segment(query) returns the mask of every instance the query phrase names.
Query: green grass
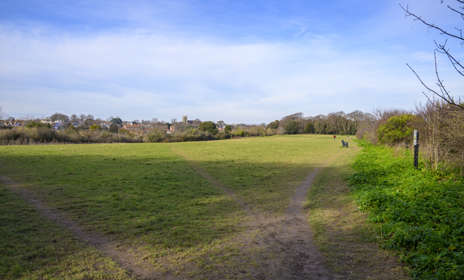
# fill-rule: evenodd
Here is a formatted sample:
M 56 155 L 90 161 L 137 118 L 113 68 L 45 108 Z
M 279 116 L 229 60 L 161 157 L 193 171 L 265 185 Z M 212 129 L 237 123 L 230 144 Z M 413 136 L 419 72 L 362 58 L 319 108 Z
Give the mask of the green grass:
M 365 144 L 363 152 L 359 155 L 354 165 L 355 172 L 351 178 L 351 186 L 363 211 L 367 212 L 371 221 L 379 225 L 378 229 L 385 247 L 399 251 L 403 259 L 411 268 L 413 277 L 419 279 L 464 279 L 464 180 L 451 174 L 441 174 L 424 169 L 418 171 L 412 167 L 412 157 L 410 152 L 399 155 L 395 155 L 394 151 L 390 148 Z
M 294 190 L 314 167 L 326 167 L 330 158 L 336 156 L 340 151 L 340 142 L 332 140 L 330 136 L 297 135 L 295 136 L 279 136 L 256 138 L 246 138 L 228 141 L 223 141 L 179 143 L 172 144 L 174 150 L 184 154 L 187 158 L 191 159 L 237 193 L 243 200 L 256 209 L 280 213 L 285 209 Z
M 95 250 L 82 244 L 76 240 L 65 230 L 40 217 L 36 211 L 16 196 L 0 186 L 0 279 L 7 279 L 121 279 L 130 279 L 126 273 L 115 264 L 112 260 L 102 256 Z
M 106 234 L 133 247 L 142 247 L 149 258 L 155 263 L 157 258 L 183 252 L 207 245 L 236 231 L 237 220 L 241 215 L 241 211 L 233 201 L 197 175 L 184 160 L 172 153 L 167 145 L 159 144 L 104 144 L 96 145 L 0 146 L 1 173 L 8 175 L 17 181 L 25 183 L 25 187 L 36 193 L 51 206 L 63 211 L 86 228 Z
M 377 235 L 373 227 L 366 221 L 366 217 L 358 208 L 356 201 L 347 184 L 347 179 L 353 172 L 351 166 L 355 156 L 361 149 L 355 145 L 351 145 L 350 149 L 344 149 L 328 167 L 321 170 L 308 193 L 308 201 L 306 206 L 308 210 L 308 220 L 313 230 L 315 241 L 325 258 L 330 269 L 342 275 L 344 279 L 367 279 L 388 280 L 408 279 L 407 275 L 395 256 L 391 252 L 381 249 L 377 244 Z
M 229 242 L 243 231 L 242 224 L 247 214 L 235 201 L 197 174 L 191 165 L 197 165 L 208 171 L 211 175 L 236 192 L 238 196 L 256 210 L 277 214 L 283 213 L 296 187 L 314 167 L 327 167 L 331 158 L 341 152 L 339 140 L 333 141 L 330 136 L 298 135 L 240 139 L 236 140 L 158 144 L 125 144 L 0 146 L 0 173 L 9 176 L 37 195 L 49 205 L 62 211 L 86 229 L 104 234 L 142 253 L 142 257 L 159 267 L 168 267 L 180 273 L 184 266 L 193 263 L 200 267 L 199 273 L 188 277 L 202 279 L 201 273 L 239 264 L 228 264 L 233 259 L 240 259 L 241 248 Z M 0 278 L 10 272 L 14 263 L 19 265 L 17 275 L 33 279 L 42 279 L 38 276 L 46 268 L 51 278 L 61 278 L 62 266 L 53 262 L 60 250 L 74 252 L 71 245 L 57 248 L 53 247 L 53 239 L 45 239 L 36 246 L 22 246 L 11 248 L 8 254 L 1 253 Z M 44 238 L 48 238 L 47 229 L 53 232 L 53 227 L 44 223 L 36 216 L 9 214 L 17 219 L 6 218 L 2 224 L 7 229 L 13 229 L 17 223 L 33 228 L 36 223 L 46 225 L 43 230 Z M 21 243 L 17 238 L 34 238 L 31 232 L 17 233 L 13 231 L 0 237 L 2 244 Z M 50 249 L 42 253 L 42 261 L 17 262 L 15 258 L 42 250 L 42 245 Z M 65 269 L 78 272 L 83 266 L 71 260 Z M 88 265 L 94 267 L 103 262 L 93 258 L 86 258 Z M 63 231 L 62 241 L 79 243 Z M 12 194 L 8 194 L 17 203 L 21 202 Z M 178 154 L 186 156 L 188 160 Z

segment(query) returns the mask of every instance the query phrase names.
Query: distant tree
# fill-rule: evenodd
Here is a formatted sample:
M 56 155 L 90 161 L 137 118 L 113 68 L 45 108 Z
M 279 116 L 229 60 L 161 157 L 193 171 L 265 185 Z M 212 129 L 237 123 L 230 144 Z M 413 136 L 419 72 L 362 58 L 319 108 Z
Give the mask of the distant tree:
M 215 123 L 211 121 L 205 121 L 200 124 L 199 129 L 203 131 L 208 132 L 213 135 L 217 134 L 218 132 L 218 130 Z
M 50 125 L 45 123 L 41 123 L 40 121 L 28 121 L 25 126 L 25 127 L 30 128 L 50 128 Z
M 110 128 L 109 126 L 109 131 L 113 133 L 118 133 L 120 126 L 115 123 L 111 123 Z
M 112 120 L 110 121 L 113 126 L 113 124 L 116 125 L 117 127 L 121 127 L 123 123 L 122 119 L 118 117 L 114 117 L 110 119 Z
M 224 129 L 224 131 L 226 135 L 230 135 L 232 131 L 232 126 L 230 125 L 226 125 Z
M 93 131 L 97 130 L 101 130 L 101 127 L 100 126 L 96 124 L 92 124 L 89 128 L 91 130 L 95 130 Z
M 221 120 L 217 122 L 217 126 L 221 128 L 224 128 L 225 126 L 225 122 Z
M 185 124 L 187 124 L 188 120 L 187 114 L 186 116 L 185 114 L 182 118 L 182 122 Z
M 166 135 L 163 131 L 155 128 L 147 135 L 147 138 L 148 142 L 161 142 L 165 139 Z
M 395 144 L 404 143 L 408 144 L 411 142 L 413 129 L 412 124 L 415 118 L 415 115 L 406 114 L 402 114 L 404 115 L 393 116 L 388 119 L 385 123 L 379 126 L 377 130 L 377 136 L 380 143 L 393 145 Z
M 267 128 L 274 129 L 278 129 L 280 124 L 280 121 L 279 120 L 275 120 L 275 121 L 269 123 L 266 127 Z
M 310 121 L 306 123 L 304 131 L 306 133 L 314 134 L 315 133 L 315 129 L 314 125 L 312 121 Z
M 299 133 L 300 129 L 300 125 L 298 121 L 294 120 L 289 120 L 291 121 L 287 121 L 284 127 L 286 135 L 287 134 L 295 134 Z
M 296 113 L 284 117 L 280 120 L 279 125 L 279 126 L 283 128 L 285 133 L 288 134 L 294 134 L 303 132 L 304 126 L 304 124 L 303 113 Z

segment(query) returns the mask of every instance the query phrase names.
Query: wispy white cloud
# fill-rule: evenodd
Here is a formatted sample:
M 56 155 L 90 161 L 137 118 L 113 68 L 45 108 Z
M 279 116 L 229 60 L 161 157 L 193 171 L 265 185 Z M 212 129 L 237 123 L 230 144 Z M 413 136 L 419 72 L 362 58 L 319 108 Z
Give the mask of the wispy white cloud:
M 194 118 L 218 120 L 223 119 L 228 122 L 266 122 L 296 111 L 302 111 L 308 114 L 327 113 L 331 111 L 397 107 L 411 108 L 422 99 L 417 82 L 404 66 L 404 61 L 414 62 L 420 70 L 430 66 L 423 53 L 404 50 L 391 53 L 349 49 L 340 44 L 341 38 L 336 35 L 307 35 L 304 39 L 290 42 L 263 41 L 251 42 L 237 42 L 204 37 L 157 34 L 138 29 L 75 35 L 38 26 L 33 32 L 2 25 L 0 29 L 0 105 L 8 112 L 48 114 L 58 111 L 69 113 L 92 113 L 101 117 L 116 115 L 131 119 L 150 119 L 154 117 L 167 120 L 186 114 Z

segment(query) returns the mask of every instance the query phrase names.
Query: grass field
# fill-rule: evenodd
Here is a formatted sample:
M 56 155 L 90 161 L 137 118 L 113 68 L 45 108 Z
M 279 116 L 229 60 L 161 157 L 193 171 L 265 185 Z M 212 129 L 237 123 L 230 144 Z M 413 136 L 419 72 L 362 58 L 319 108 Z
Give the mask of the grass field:
M 244 222 L 250 214 L 232 197 L 199 174 L 194 167 L 201 168 L 230 189 L 253 211 L 278 216 L 284 212 L 296 188 L 314 168 L 329 168 L 334 159 L 347 152 L 328 136 L 316 136 L 298 135 L 240 139 L 236 140 L 158 144 L 105 144 L 83 145 L 0 146 L 0 174 L 9 176 L 50 206 L 62 212 L 89 232 L 98 232 L 135 251 L 134 255 L 161 271 L 170 271 L 171 275 L 186 275 L 190 278 L 205 279 L 207 274 L 220 269 L 226 271 L 241 259 L 242 250 L 233 240 L 244 232 Z M 0 220 L 0 278 L 13 279 L 22 277 L 26 279 L 125 279 L 130 277 L 111 260 L 75 239 L 64 229 L 45 221 L 27 204 L 5 188 L 0 188 L 1 209 Z M 230 279 L 240 278 L 231 274 Z

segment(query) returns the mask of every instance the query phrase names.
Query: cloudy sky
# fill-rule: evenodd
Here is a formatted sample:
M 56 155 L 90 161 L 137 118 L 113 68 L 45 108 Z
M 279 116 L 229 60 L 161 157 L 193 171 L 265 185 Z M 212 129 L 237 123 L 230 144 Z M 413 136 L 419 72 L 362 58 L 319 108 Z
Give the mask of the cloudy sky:
M 348 112 L 358 109 L 369 112 L 378 109 L 400 108 L 410 110 L 423 101 L 423 90 L 404 63 L 410 63 L 433 85 L 433 39 L 440 39 L 439 34 L 406 17 L 397 4 L 402 3 L 431 21 L 450 27 L 460 19 L 449 13 L 439 0 L 370 1 L 366 0 L 300 1 L 238 0 L 98 1 L 68 1 L 52 0 L 44 1 L 2 0 L 0 4 L 0 105 L 4 114 L 20 117 L 45 116 L 57 112 L 69 114 L 90 114 L 102 118 L 117 116 L 131 120 L 156 118 L 166 120 L 188 115 L 190 119 L 221 120 L 231 123 L 241 122 L 252 123 L 268 122 L 296 112 L 312 115 L 342 110 Z M 442 58 L 440 65 L 445 81 L 454 93 L 463 92 L 464 86 Z M 455 52 L 462 53 L 462 45 L 450 45 Z

